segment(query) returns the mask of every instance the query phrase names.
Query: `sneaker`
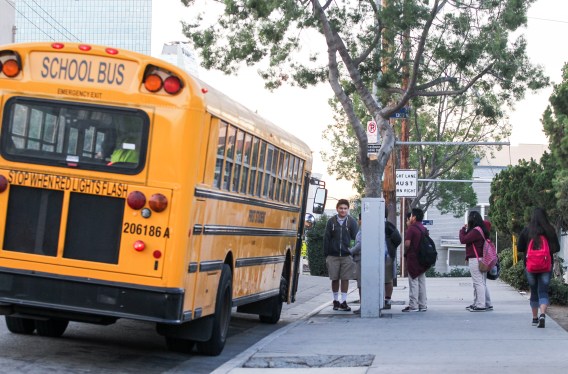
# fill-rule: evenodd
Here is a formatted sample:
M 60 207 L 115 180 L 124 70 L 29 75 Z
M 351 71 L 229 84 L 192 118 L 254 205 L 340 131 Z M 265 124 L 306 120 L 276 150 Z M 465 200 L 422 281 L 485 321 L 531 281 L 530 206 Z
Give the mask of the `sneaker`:
M 487 311 L 487 308 L 482 308 L 474 306 L 468 309 L 471 312 L 483 312 Z
M 339 310 L 340 304 L 341 303 L 337 300 L 334 300 L 333 303 L 333 310 Z
M 386 300 L 383 307 L 383 309 L 391 309 L 391 304 L 386 302 Z
M 465 309 L 469 311 L 469 310 L 475 306 L 476 305 L 472 304 L 468 306 L 465 308 Z
M 539 319 L 537 318 L 533 318 L 532 321 L 532 326 L 537 326 L 539 321 Z
M 428 308 L 426 307 L 420 307 L 419 310 L 419 312 L 426 312 Z
M 361 309 L 357 309 L 359 310 L 354 310 L 353 313 L 357 315 L 360 315 L 361 313 Z
M 486 306 L 486 310 L 489 311 L 493 311 L 494 310 L 493 306 Z
M 339 306 L 339 310 L 344 311 L 351 311 L 351 308 L 347 305 L 346 301 L 343 301 Z
M 418 309 L 411 308 L 408 306 L 404 308 L 403 307 L 402 312 L 417 312 L 420 310 Z
M 545 326 L 545 314 L 541 314 L 539 318 L 538 319 L 538 323 L 537 327 L 540 328 L 544 328 Z

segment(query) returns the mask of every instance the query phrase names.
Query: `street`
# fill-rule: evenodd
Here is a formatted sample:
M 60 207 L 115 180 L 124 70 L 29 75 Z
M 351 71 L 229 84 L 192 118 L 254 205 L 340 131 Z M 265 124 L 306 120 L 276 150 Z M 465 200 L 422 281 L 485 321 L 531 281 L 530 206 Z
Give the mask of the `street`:
M 264 324 L 259 321 L 257 316 L 237 313 L 233 313 L 227 343 L 221 355 L 214 357 L 174 353 L 167 350 L 164 338 L 156 333 L 154 324 L 128 320 L 119 320 L 115 325 L 103 326 L 71 322 L 62 338 L 50 338 L 33 335 L 20 335 L 11 333 L 7 330 L 3 316 L 0 320 L 0 373 L 44 373 L 48 372 L 69 373 L 173 373 L 181 372 L 208 373 L 275 331 L 298 319 L 330 298 L 321 295 L 322 288 L 328 286 L 328 278 L 312 277 L 302 275 L 296 303 L 283 306 L 281 321 L 275 325 Z

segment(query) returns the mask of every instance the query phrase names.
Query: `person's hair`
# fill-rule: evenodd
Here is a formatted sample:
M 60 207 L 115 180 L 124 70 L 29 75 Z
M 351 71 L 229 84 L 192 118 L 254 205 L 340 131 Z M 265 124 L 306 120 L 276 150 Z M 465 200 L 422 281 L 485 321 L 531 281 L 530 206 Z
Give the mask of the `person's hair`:
M 341 205 L 347 205 L 348 209 L 350 205 L 348 200 L 346 199 L 339 199 L 336 205 L 336 209 L 337 208 Z
M 533 209 L 533 210 L 528 228 L 528 236 L 529 240 L 534 240 L 534 248 L 540 248 L 540 235 L 543 235 L 548 238 L 554 237 L 555 231 L 554 227 L 550 223 L 547 216 L 546 211 L 541 208 L 537 207 Z
M 424 215 L 424 213 L 422 209 L 418 208 L 413 208 L 412 211 L 411 216 L 414 216 L 418 222 L 422 222 Z
M 484 234 L 485 238 L 489 238 L 490 233 L 483 221 L 483 217 L 481 215 L 478 211 L 470 211 L 468 217 L 468 231 L 472 230 L 476 227 L 480 227 L 482 230 Z
M 411 218 L 412 212 L 407 212 L 406 215 L 406 220 L 409 220 Z

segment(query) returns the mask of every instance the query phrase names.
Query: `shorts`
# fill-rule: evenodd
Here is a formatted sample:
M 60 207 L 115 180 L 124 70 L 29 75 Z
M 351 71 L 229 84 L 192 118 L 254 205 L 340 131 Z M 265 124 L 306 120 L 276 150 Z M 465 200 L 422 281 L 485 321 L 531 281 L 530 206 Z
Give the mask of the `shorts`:
M 330 280 L 350 280 L 355 278 L 355 264 L 351 256 L 326 256 L 326 263 Z

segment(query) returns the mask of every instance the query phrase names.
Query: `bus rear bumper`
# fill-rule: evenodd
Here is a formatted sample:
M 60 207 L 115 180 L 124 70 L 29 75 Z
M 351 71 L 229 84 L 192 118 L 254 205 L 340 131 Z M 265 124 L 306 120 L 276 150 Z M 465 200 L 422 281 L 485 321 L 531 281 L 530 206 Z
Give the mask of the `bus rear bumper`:
M 46 273 L 0 268 L 0 314 L 8 315 L 13 314 L 42 317 L 58 317 L 81 321 L 88 321 L 94 317 L 125 318 L 171 324 L 178 324 L 190 320 L 192 313 L 183 311 L 184 290 L 177 288 L 165 288 L 141 286 L 115 282 L 99 281 L 91 279 L 71 277 L 65 277 Z

